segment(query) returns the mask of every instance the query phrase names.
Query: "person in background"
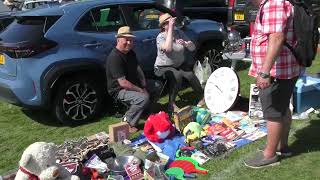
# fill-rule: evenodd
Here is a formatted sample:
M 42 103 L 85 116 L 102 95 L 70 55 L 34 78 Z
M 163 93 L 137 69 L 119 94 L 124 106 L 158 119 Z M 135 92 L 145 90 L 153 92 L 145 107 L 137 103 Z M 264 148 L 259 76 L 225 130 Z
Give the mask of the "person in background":
M 257 0 L 261 4 L 255 21 L 251 44 L 251 53 L 253 60 L 248 74 L 256 78 L 256 84 L 259 89 L 259 93 L 264 117 L 267 121 L 267 128 L 268 132 L 267 139 L 267 143 L 264 149 L 260 151 L 254 156 L 244 161 L 245 165 L 252 168 L 258 168 L 280 164 L 278 155 L 285 156 L 290 156 L 292 153 L 289 148 L 288 143 L 288 137 L 292 119 L 289 107 L 290 99 L 296 82 L 298 77 L 305 69 L 300 66 L 292 53 L 284 44 L 286 42 L 292 45 L 296 43 L 296 39 L 293 30 L 293 6 L 288 0 Z
M 164 77 L 168 80 L 169 90 L 169 106 L 168 111 L 171 115 L 171 113 L 179 110 L 179 109 L 175 102 L 176 97 L 179 90 L 181 86 L 183 78 L 184 78 L 189 82 L 193 89 L 201 99 L 198 105 L 200 106 L 204 105 L 203 90 L 201 86 L 199 81 L 192 71 L 187 71 L 183 61 L 185 60 L 184 53 L 185 49 L 191 51 L 195 51 L 195 46 L 193 42 L 181 31 L 177 29 L 174 29 L 175 23 L 175 18 L 169 14 L 165 13 L 159 17 L 159 24 L 161 31 L 157 37 L 157 57 L 155 63 L 155 75 L 160 77 Z
M 106 67 L 107 85 L 108 93 L 114 98 L 129 104 L 131 105 L 123 117 L 123 121 L 127 122 L 130 126 L 130 134 L 139 131 L 136 127 L 141 115 L 145 109 L 147 109 L 150 101 L 150 97 L 149 93 L 151 94 L 151 98 L 155 100 L 159 97 L 159 90 L 162 86 L 159 81 L 151 80 L 146 80 L 146 79 L 142 70 L 138 63 L 138 61 L 135 52 L 132 50 L 133 46 L 134 36 L 128 26 L 124 26 L 119 28 L 116 36 L 117 40 L 117 45 L 111 52 L 108 57 L 106 63 Z

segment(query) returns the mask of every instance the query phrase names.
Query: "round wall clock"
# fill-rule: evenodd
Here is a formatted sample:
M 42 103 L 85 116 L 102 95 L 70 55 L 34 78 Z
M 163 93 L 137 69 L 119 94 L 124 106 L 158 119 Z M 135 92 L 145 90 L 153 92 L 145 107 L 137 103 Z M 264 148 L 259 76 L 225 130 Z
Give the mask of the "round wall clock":
M 214 71 L 210 76 L 205 86 L 204 94 L 205 98 L 205 101 L 207 106 L 212 113 L 221 113 L 229 110 L 235 103 L 237 99 L 239 92 L 239 79 L 236 73 L 231 69 L 227 67 L 221 67 Z

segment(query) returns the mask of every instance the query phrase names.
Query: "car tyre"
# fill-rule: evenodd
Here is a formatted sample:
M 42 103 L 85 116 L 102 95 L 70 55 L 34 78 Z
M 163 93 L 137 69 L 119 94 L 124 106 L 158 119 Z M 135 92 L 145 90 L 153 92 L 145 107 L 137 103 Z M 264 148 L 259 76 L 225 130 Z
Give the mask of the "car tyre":
M 102 107 L 103 95 L 103 88 L 100 87 L 97 82 L 91 79 L 85 78 L 78 78 L 76 79 L 71 79 L 63 80 L 64 82 L 58 87 L 56 96 L 55 97 L 53 109 L 54 115 L 59 121 L 65 124 L 79 124 L 87 122 L 91 120 L 95 117 L 100 113 Z
M 230 66 L 230 63 L 227 62 L 222 59 L 222 55 L 221 53 L 222 47 L 214 44 L 208 43 L 209 44 L 205 44 L 199 48 L 197 55 L 197 61 L 198 59 L 201 63 L 206 59 L 204 58 L 208 58 L 208 61 L 212 69 L 212 71 L 220 67 Z

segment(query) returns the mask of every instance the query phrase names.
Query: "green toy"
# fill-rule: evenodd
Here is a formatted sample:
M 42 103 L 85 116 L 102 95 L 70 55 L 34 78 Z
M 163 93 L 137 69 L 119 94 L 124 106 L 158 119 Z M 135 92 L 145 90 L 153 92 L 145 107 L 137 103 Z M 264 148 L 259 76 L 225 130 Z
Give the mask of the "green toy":
M 172 168 L 170 168 L 165 171 L 165 175 L 166 174 L 169 176 L 174 176 L 176 179 L 181 180 L 185 180 L 184 176 L 184 172 L 182 168 L 174 167 Z
M 192 158 L 190 157 L 181 156 L 181 157 L 175 159 L 178 160 L 186 160 L 190 162 L 194 165 L 196 169 L 207 171 L 206 169 L 200 167 L 198 162 Z
M 202 129 L 199 123 L 195 122 L 191 122 L 184 128 L 183 133 L 186 138 L 186 142 L 189 143 L 191 141 L 196 140 L 206 135 L 204 131 L 202 131 Z
M 209 110 L 204 108 L 197 107 L 193 107 L 193 114 L 195 118 L 196 122 L 197 122 L 202 126 L 206 124 L 207 122 L 211 120 L 211 114 Z

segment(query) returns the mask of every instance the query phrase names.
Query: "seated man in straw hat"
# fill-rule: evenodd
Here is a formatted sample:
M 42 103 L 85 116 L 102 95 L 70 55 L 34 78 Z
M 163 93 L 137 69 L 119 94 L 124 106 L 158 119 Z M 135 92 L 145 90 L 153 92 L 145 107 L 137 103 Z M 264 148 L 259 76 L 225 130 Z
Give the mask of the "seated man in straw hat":
M 138 130 L 136 127 L 139 119 L 143 111 L 148 107 L 150 100 L 149 92 L 152 96 L 150 97 L 158 97 L 159 93 L 158 89 L 162 87 L 161 83 L 158 81 L 150 80 L 146 80 L 146 79 L 142 70 L 138 63 L 138 61 L 135 52 L 132 50 L 133 46 L 134 36 L 128 26 L 124 26 L 119 28 L 116 36 L 117 40 L 116 47 L 112 50 L 107 59 L 106 66 L 107 86 L 109 94 L 115 98 L 119 100 L 130 104 L 130 106 L 123 118 L 123 121 L 127 121 L 130 126 L 130 132 L 132 133 Z

